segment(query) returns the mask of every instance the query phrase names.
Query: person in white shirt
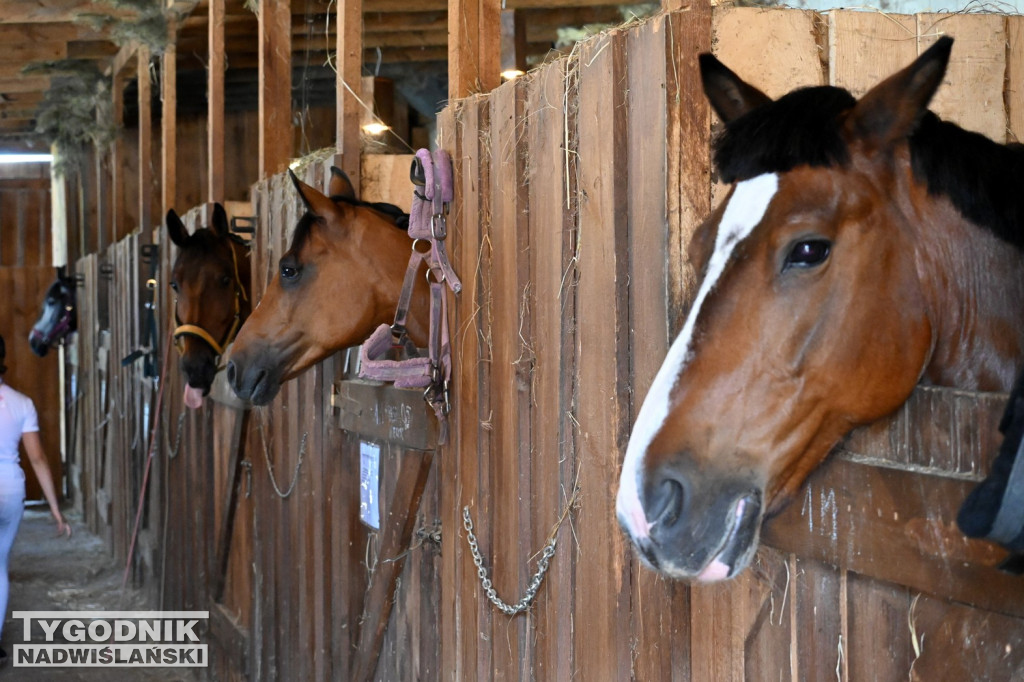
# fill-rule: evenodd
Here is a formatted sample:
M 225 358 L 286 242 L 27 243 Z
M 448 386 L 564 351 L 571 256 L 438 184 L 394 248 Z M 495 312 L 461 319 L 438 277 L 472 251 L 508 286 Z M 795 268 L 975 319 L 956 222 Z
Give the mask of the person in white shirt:
M 4 381 L 6 352 L 4 341 L 0 335 L 0 630 L 6 617 L 9 590 L 8 559 L 24 510 L 25 486 L 25 476 L 19 462 L 19 443 L 23 443 L 29 461 L 35 473 L 57 526 L 58 536 L 63 535 L 71 536 L 71 528 L 60 512 L 53 479 L 43 449 L 39 433 L 37 414 L 32 400 L 12 388 Z M 0 665 L 7 659 L 6 651 L 0 648 Z

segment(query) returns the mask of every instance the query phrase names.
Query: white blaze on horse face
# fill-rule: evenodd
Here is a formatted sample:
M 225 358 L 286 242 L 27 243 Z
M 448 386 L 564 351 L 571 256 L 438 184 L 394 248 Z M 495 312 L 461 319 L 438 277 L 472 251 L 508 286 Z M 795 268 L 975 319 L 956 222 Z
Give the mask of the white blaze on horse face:
M 628 443 L 622 471 L 616 505 L 618 518 L 633 538 L 639 540 L 647 537 L 653 524 L 648 521 L 639 497 L 639 488 L 641 481 L 641 466 L 648 447 L 660 429 L 669 413 L 671 392 L 689 359 L 694 330 L 703 304 L 723 273 L 737 245 L 750 234 L 763 218 L 771 201 L 778 189 L 778 175 L 764 174 L 737 184 L 720 221 L 714 250 L 707 267 L 707 271 L 682 330 L 671 346 L 664 362 L 657 374 L 642 405 Z

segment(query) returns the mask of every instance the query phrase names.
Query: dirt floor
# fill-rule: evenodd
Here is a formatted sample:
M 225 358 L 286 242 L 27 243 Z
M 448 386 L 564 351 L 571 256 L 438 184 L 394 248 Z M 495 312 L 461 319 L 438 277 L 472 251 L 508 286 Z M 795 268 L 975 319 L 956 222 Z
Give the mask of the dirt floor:
M 79 516 L 67 515 L 75 531 L 71 539 L 55 537 L 55 527 L 47 511 L 40 508 L 26 510 L 13 550 L 10 562 L 10 597 L 1 642 L 10 658 L 0 671 L 0 678 L 28 682 L 70 681 L 99 682 L 179 682 L 199 679 L 187 670 L 166 668 L 30 668 L 13 666 L 13 645 L 24 642 L 23 621 L 11 618 L 11 612 L 18 610 L 137 610 L 156 609 L 155 605 L 147 603 L 142 593 L 133 589 L 121 590 L 123 566 L 116 566 L 102 540 L 88 533 Z M 43 631 L 36 625 L 33 629 L 33 642 L 43 642 Z

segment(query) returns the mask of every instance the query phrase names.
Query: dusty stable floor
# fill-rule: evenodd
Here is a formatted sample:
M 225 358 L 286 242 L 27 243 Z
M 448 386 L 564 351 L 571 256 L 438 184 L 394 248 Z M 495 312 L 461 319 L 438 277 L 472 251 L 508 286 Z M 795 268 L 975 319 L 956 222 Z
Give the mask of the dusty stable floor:
M 153 682 L 191 681 L 198 678 L 180 669 L 158 668 L 30 668 L 13 666 L 13 645 L 24 642 L 22 621 L 13 619 L 10 614 L 16 610 L 131 610 L 156 609 L 156 605 L 148 604 L 141 593 L 130 588 L 121 592 L 122 566 L 117 566 L 100 539 L 88 533 L 80 517 L 68 516 L 75 532 L 71 539 L 54 537 L 55 527 L 48 513 L 39 509 L 27 509 L 13 549 L 10 565 L 10 598 L 1 641 L 10 658 L 0 670 L 0 679 L 31 682 L 67 681 L 106 682 L 134 681 Z M 33 629 L 33 640 L 38 643 L 43 640 L 42 630 L 36 625 Z

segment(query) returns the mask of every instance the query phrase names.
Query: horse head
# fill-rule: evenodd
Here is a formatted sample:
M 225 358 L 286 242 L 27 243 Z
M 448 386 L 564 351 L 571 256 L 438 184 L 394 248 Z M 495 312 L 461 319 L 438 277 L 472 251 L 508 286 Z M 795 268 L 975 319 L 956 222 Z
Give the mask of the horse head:
M 926 109 L 945 72 L 953 40 L 943 37 L 911 64 L 857 98 L 836 87 L 801 88 L 773 101 L 709 55 L 700 58 L 705 94 L 726 127 L 715 143 L 715 162 L 722 179 L 734 185 L 724 202 L 695 233 L 689 250 L 701 282 L 684 324 L 641 407 L 627 447 L 616 505 L 621 524 L 647 564 L 672 577 L 706 582 L 733 577 L 752 561 L 763 519 L 783 507 L 846 432 L 897 410 L 921 380 L 969 389 L 1005 390 L 1024 351 L 1020 317 L 1006 302 L 1024 294 L 1020 255 L 1000 242 L 1001 219 L 1024 209 L 1016 191 L 992 199 L 1008 209 L 989 225 L 982 206 L 999 181 L 984 165 L 999 166 L 1010 153 L 1006 147 L 941 121 Z M 981 185 L 986 193 L 975 197 L 941 183 Z M 949 183 L 976 162 L 980 177 Z M 961 156 L 934 150 L 944 144 L 971 150 Z
M 30 332 L 29 339 L 31 350 L 40 357 L 44 357 L 50 348 L 58 344 L 77 329 L 76 292 L 76 284 L 74 278 L 66 274 L 66 268 L 62 266 L 58 268 L 57 278 L 47 289 L 40 316 Z
M 190 233 L 173 209 L 168 211 L 166 222 L 169 237 L 178 250 L 172 269 L 170 286 L 175 296 L 175 342 L 180 354 L 180 367 L 186 379 L 185 403 L 193 409 L 201 406 L 203 397 L 208 394 L 225 349 L 250 313 L 250 264 L 247 245 L 230 233 L 226 212 L 219 203 L 214 205 L 211 225 Z
M 408 221 L 398 208 L 387 204 L 369 204 L 358 200 L 346 174 L 333 167 L 328 196 L 292 176 L 296 189 L 307 211 L 297 223 L 288 251 L 281 257 L 278 271 L 259 304 L 238 335 L 227 370 L 230 383 L 238 396 L 260 405 L 272 401 L 282 383 L 340 349 L 361 343 L 380 325 L 393 320 L 409 258 L 410 240 L 402 228 Z M 417 277 L 407 326 L 412 341 L 424 346 L 428 328 L 428 287 L 425 278 Z

